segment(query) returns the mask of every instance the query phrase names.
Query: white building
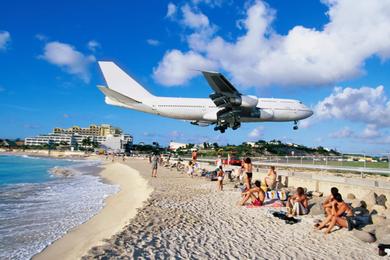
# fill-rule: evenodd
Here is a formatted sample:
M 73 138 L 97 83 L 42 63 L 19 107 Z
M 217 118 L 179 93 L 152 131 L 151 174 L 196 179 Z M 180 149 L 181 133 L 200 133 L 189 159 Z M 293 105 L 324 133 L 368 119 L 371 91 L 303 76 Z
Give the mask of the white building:
M 116 136 L 111 135 L 103 136 L 83 135 L 77 134 L 61 134 L 51 133 L 46 135 L 39 135 L 35 137 L 29 137 L 25 138 L 25 145 L 30 146 L 35 146 L 46 145 L 50 143 L 57 144 L 65 144 L 71 146 L 77 145 L 82 146 L 83 139 L 88 139 L 92 142 L 96 142 L 100 145 L 107 146 L 111 148 L 112 147 L 116 149 L 125 149 L 127 146 L 132 144 L 133 140 L 132 136 L 127 134 L 115 135 Z
M 180 148 L 186 148 L 187 144 L 184 143 L 172 142 L 172 140 L 169 144 L 169 150 L 174 151 L 175 151 Z
M 74 143 L 73 139 L 74 140 L 72 135 L 64 134 L 49 134 L 45 135 L 41 135 L 34 137 L 29 137 L 25 138 L 25 145 L 32 146 L 36 146 L 48 144 L 51 142 L 55 144 L 58 144 L 65 143 L 69 145 L 73 145 Z
M 115 152 L 125 152 L 126 149 L 129 144 L 132 144 L 132 136 L 124 134 L 125 135 L 116 136 L 110 135 L 106 136 L 105 140 L 100 143 L 103 148 L 110 151 Z

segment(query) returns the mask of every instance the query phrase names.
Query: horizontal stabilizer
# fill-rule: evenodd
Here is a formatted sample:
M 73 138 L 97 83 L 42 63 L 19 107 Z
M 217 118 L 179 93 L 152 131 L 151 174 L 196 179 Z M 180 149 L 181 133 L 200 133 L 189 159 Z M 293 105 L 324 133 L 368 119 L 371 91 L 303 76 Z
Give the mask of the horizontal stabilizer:
M 111 89 L 103 86 L 98 86 L 98 89 L 102 92 L 103 92 L 106 97 L 108 97 L 113 100 L 124 104 L 128 104 L 141 103 L 141 102 L 126 96 Z

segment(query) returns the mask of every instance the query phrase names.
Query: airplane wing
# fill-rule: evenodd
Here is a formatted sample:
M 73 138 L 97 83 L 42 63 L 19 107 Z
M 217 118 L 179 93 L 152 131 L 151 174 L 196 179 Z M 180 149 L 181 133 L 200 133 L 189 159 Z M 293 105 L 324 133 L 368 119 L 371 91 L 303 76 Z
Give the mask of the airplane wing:
M 203 74 L 211 88 L 215 91 L 211 94 L 209 96 L 217 107 L 221 108 L 217 113 L 217 127 L 214 129 L 223 132 L 229 127 L 230 127 L 234 130 L 240 127 L 240 116 L 242 100 L 242 95 L 221 73 L 215 72 L 202 71 Z

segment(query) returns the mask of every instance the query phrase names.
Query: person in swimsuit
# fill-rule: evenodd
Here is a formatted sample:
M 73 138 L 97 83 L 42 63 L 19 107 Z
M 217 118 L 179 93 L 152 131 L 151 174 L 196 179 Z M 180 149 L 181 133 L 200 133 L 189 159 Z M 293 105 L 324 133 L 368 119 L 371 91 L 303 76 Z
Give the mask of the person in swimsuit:
M 220 166 L 217 173 L 217 189 L 218 191 L 222 191 L 223 189 L 223 183 L 224 173 L 222 167 L 223 166 Z
M 272 189 L 274 186 L 276 182 L 277 176 L 274 166 L 270 166 L 270 168 L 267 175 L 264 179 L 264 183 L 266 184 L 267 188 L 268 188 Z
M 261 189 L 261 185 L 260 181 L 256 180 L 255 183 L 255 187 L 243 193 L 244 197 L 241 201 L 240 204 L 242 207 L 250 198 L 252 202 L 252 205 L 257 206 L 262 206 L 265 199 L 265 194 L 263 190 Z
M 289 214 L 296 215 L 306 215 L 308 212 L 308 199 L 304 192 L 304 190 L 302 187 L 298 187 L 295 194 L 288 199 L 287 204 L 286 206 L 289 213 Z
M 316 226 L 319 230 L 327 226 L 327 228 L 325 232 L 327 234 L 331 233 L 332 229 L 336 225 L 342 228 L 349 228 L 347 217 L 351 217 L 354 215 L 353 214 L 352 210 L 348 204 L 343 201 L 342 196 L 340 193 L 338 193 L 334 195 L 334 201 L 332 202 L 332 206 L 330 214 L 328 215 L 326 219 L 317 226 Z
M 337 188 L 336 187 L 332 187 L 331 189 L 331 193 L 325 200 L 322 205 L 323 208 L 326 215 L 327 216 L 329 216 L 331 214 L 332 204 L 333 200 L 334 202 L 334 196 L 339 193 Z
M 243 163 L 243 168 L 244 172 L 246 175 L 246 182 L 245 180 L 246 191 L 249 191 L 251 189 L 252 171 L 252 165 L 251 160 L 249 157 L 245 159 Z
M 152 169 L 152 177 L 157 177 L 157 172 L 159 157 L 156 153 L 154 153 L 151 159 Z

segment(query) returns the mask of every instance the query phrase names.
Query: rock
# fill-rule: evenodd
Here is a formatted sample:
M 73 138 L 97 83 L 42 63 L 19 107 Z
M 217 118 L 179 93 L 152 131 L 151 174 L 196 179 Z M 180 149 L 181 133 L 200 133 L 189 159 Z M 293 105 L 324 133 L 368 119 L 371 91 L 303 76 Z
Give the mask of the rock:
M 381 225 L 385 223 L 386 219 L 386 217 L 379 215 L 373 215 L 371 216 L 372 222 L 375 225 Z
M 387 209 L 390 209 L 390 201 L 386 201 L 385 205 Z
M 372 243 L 376 241 L 375 236 L 365 231 L 357 230 L 356 229 L 352 231 L 354 236 L 361 240 L 362 241 L 369 243 Z
M 387 209 L 384 206 L 380 205 L 374 205 L 372 208 L 372 213 L 375 214 L 383 215 L 383 212 Z
M 390 244 L 390 226 L 381 226 L 376 229 L 376 237 L 378 241 L 378 243 L 386 244 Z
M 376 198 L 376 204 L 384 206 L 386 206 L 387 199 L 385 195 L 383 194 L 382 194 Z
M 386 217 L 386 219 L 390 219 L 390 209 L 385 209 L 387 210 L 383 211 L 381 215 Z
M 310 210 L 309 214 L 312 215 L 320 215 L 324 213 L 321 203 L 315 203 L 310 209 Z
M 347 199 L 352 200 L 356 199 L 356 196 L 353 194 L 352 193 L 348 193 L 347 195 Z
M 372 224 L 368 225 L 366 225 L 366 226 L 362 228 L 362 230 L 371 234 L 375 235 L 377 226 Z
M 323 192 L 314 191 L 313 193 L 312 191 L 312 195 L 318 197 L 322 197 L 323 196 Z
M 365 196 L 364 196 L 362 200 L 366 203 L 368 209 L 371 209 L 376 203 L 376 194 L 372 191 L 371 191 Z

